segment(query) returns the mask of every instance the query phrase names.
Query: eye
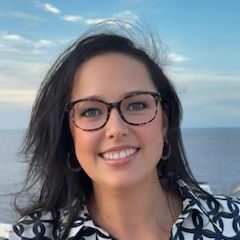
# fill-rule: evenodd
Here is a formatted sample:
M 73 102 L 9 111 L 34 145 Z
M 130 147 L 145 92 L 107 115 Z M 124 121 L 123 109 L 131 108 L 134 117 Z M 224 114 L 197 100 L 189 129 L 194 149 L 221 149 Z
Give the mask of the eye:
M 129 104 L 128 108 L 130 109 L 128 110 L 135 111 L 145 109 L 147 107 L 145 103 L 141 102 L 136 102 Z
M 80 115 L 82 117 L 95 117 L 101 114 L 101 111 L 99 109 L 95 108 L 91 108 L 87 109 L 81 112 Z

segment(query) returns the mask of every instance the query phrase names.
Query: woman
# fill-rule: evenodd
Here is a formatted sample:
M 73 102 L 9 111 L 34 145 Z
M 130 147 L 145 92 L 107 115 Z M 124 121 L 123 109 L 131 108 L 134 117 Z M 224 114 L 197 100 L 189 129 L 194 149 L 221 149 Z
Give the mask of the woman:
M 186 158 L 182 141 L 180 125 L 182 116 L 181 105 L 174 88 L 158 63 L 132 41 L 123 35 L 107 31 L 82 37 L 66 50 L 57 60 L 48 73 L 40 89 L 34 105 L 30 123 L 25 141 L 25 153 L 29 160 L 29 177 L 40 184 L 40 193 L 35 202 L 20 212 L 23 217 L 14 225 L 9 239 L 124 239 L 240 239 L 240 218 L 239 214 L 240 200 L 221 196 L 212 196 L 199 187 L 190 170 Z

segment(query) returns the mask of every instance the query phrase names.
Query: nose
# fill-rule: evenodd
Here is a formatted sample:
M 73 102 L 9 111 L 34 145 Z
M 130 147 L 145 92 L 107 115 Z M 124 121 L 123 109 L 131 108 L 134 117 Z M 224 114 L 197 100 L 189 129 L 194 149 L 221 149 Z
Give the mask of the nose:
M 120 114 L 116 108 L 113 108 L 110 113 L 108 121 L 106 125 L 105 126 L 105 131 L 106 137 L 111 138 L 115 137 L 116 138 L 117 138 L 128 135 L 129 129 L 128 129 L 129 127 L 127 123 L 121 118 Z

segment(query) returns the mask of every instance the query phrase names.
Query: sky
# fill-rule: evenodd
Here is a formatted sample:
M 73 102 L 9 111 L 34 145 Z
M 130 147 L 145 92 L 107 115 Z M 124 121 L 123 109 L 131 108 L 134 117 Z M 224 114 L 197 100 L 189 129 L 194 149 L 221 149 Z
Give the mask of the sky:
M 116 19 L 127 20 L 133 24 L 144 23 L 159 37 L 167 62 L 162 66 L 175 87 L 183 106 L 183 115 L 182 128 L 191 128 L 234 127 L 240 127 L 240 0 L 203 0 L 199 1 L 183 0 L 93 0 L 89 1 L 77 0 L 59 1 L 9 0 L 0 2 L 0 129 L 25 129 L 29 123 L 32 106 L 39 87 L 44 76 L 59 54 L 67 48 L 71 42 L 95 24 L 107 19 Z

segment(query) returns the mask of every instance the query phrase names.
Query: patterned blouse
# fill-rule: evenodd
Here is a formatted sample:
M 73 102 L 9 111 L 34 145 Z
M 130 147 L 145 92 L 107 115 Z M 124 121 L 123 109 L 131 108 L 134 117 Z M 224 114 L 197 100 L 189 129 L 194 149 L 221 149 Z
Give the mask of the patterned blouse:
M 236 197 L 230 197 L 219 195 L 214 195 L 216 202 L 206 197 L 196 196 L 187 184 L 182 180 L 178 180 L 179 191 L 182 197 L 182 211 L 173 226 L 169 238 L 171 240 L 205 240 L 209 239 L 222 240 L 240 240 L 240 198 Z M 61 239 L 61 227 L 64 220 L 64 216 L 63 211 L 60 210 L 56 215 L 49 212 L 45 212 L 37 211 L 33 214 L 22 218 L 15 224 L 7 239 L 11 240 L 28 239 L 36 239 L 40 240 L 55 239 Z M 89 214 L 86 204 L 84 205 L 82 210 L 78 217 L 74 219 L 67 240 L 103 240 L 107 239 L 111 240 L 115 240 L 117 239 L 95 223 Z M 55 221 L 57 215 L 61 216 L 60 221 Z M 60 222 L 60 224 L 55 223 Z

